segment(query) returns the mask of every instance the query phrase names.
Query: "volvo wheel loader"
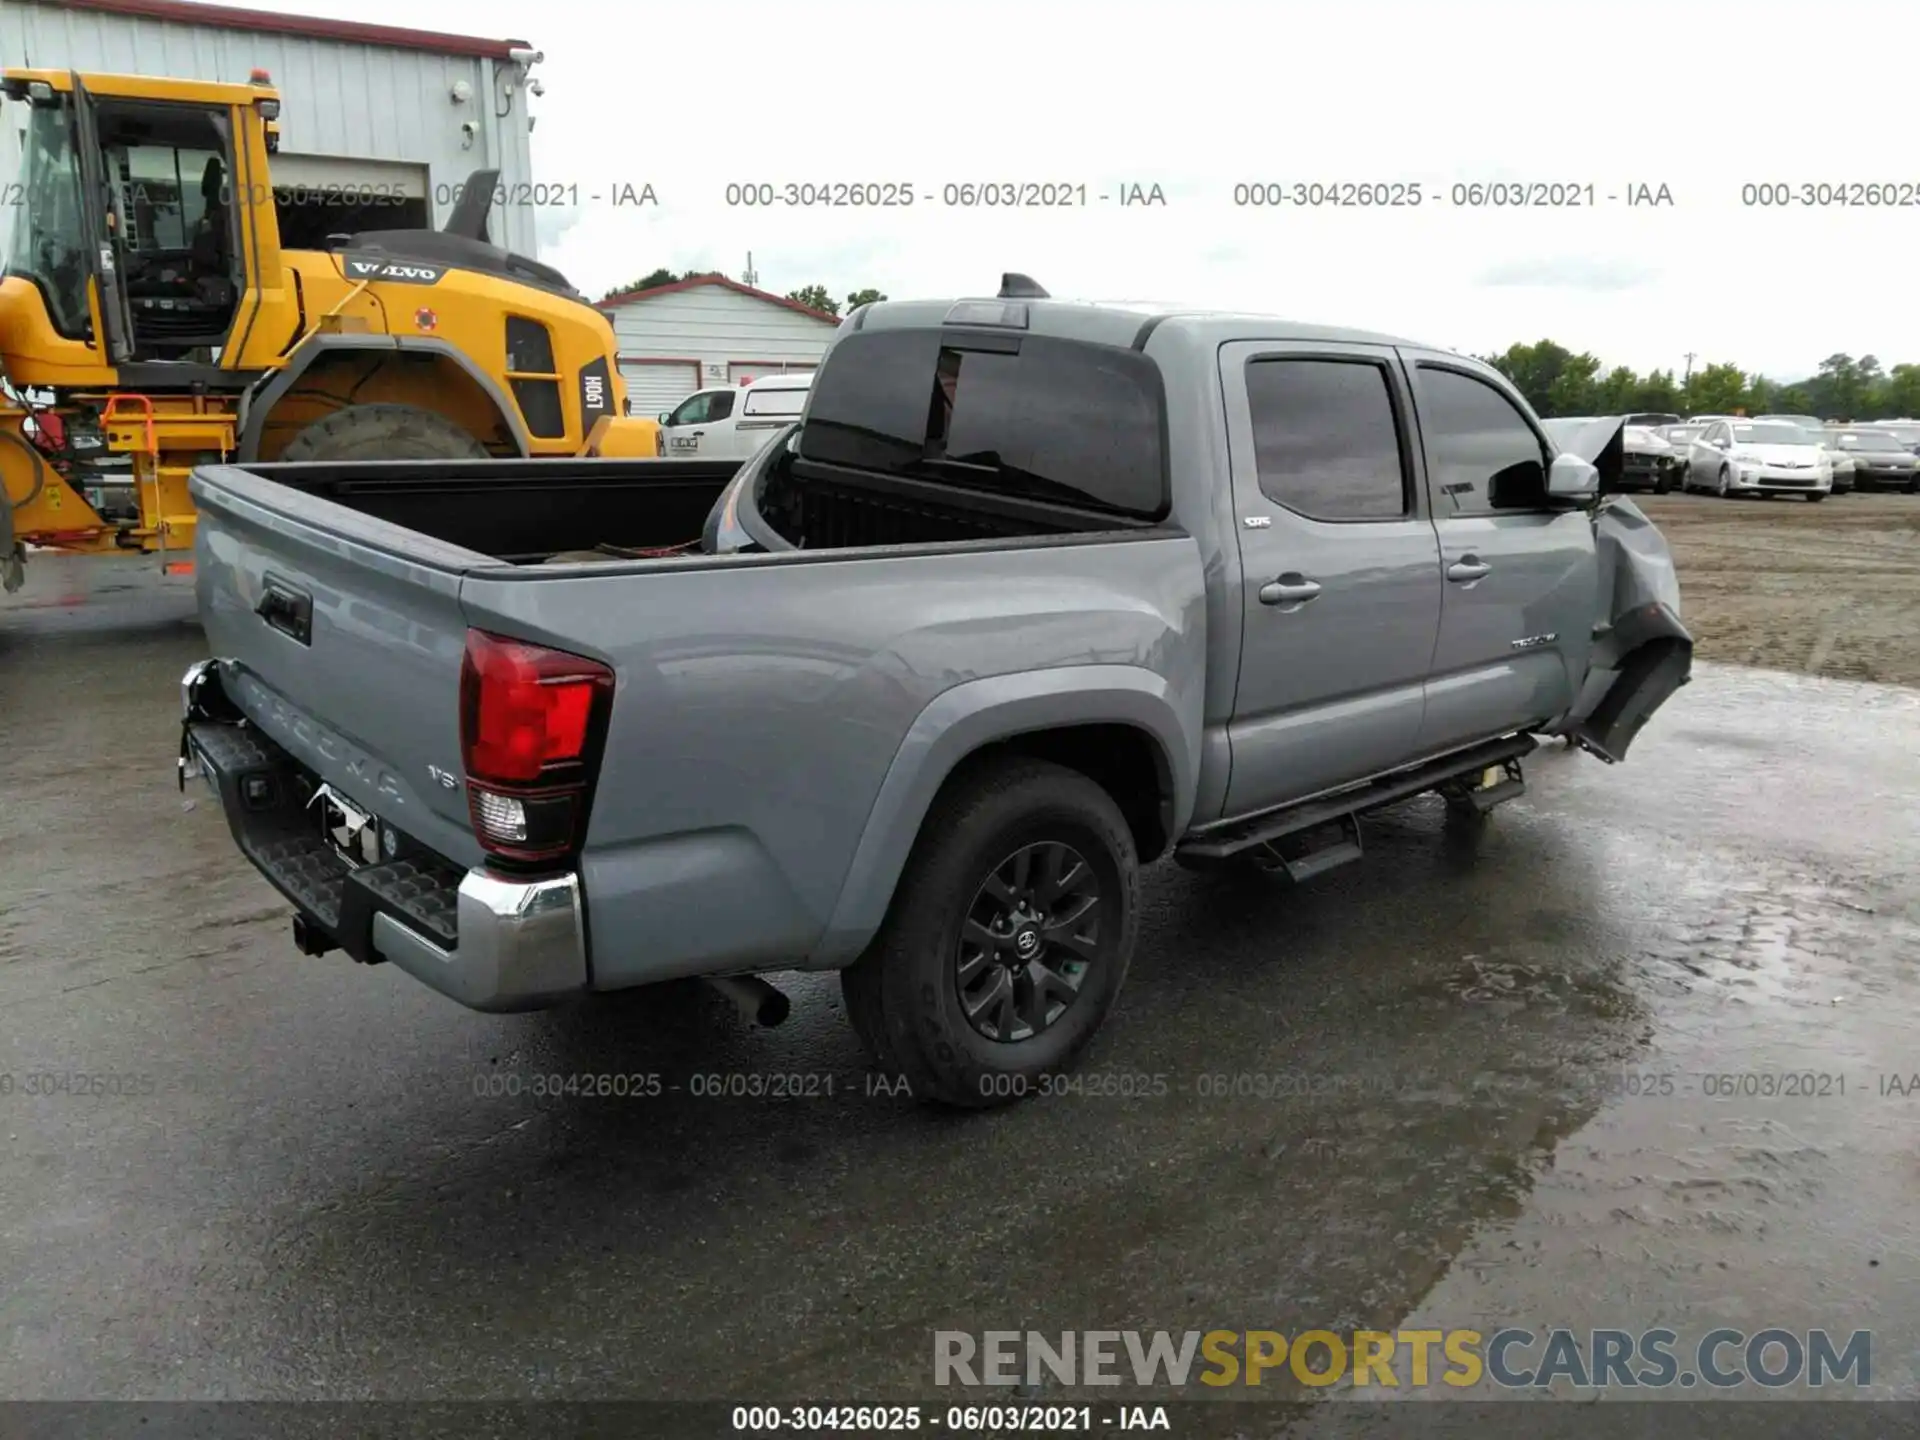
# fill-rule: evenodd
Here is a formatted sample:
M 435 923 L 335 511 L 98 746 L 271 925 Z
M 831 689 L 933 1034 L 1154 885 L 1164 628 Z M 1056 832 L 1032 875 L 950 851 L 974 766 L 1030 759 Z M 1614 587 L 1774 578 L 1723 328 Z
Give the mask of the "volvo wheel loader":
M 6 123 L 24 130 L 22 173 L 5 190 L 7 239 L 0 281 L 0 489 L 0 582 L 18 589 L 28 545 L 80 552 L 143 551 L 171 571 L 190 570 L 195 520 L 186 480 L 200 462 L 656 454 L 657 422 L 627 416 L 611 323 L 555 270 L 491 242 L 487 229 L 498 172 L 480 170 L 463 186 L 444 229 L 375 229 L 324 236 L 318 248 L 282 248 L 280 219 L 290 201 L 271 179 L 280 97 L 263 71 L 247 85 L 8 68 L 0 76 Z

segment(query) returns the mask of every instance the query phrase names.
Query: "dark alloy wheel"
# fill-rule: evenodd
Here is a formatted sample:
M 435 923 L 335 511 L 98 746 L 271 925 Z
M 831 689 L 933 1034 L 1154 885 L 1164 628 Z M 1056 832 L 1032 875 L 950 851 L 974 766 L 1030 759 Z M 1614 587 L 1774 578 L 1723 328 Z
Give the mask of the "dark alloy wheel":
M 1031 1038 L 1050 1028 L 1076 999 L 1089 969 L 1100 957 L 1100 889 L 1093 869 L 1078 851 L 1059 841 L 1024 846 L 992 869 L 977 891 L 962 922 L 954 973 L 960 1001 L 972 1028 L 989 1040 L 1010 1044 Z
M 1005 754 L 970 761 L 951 776 L 924 821 L 899 879 L 886 919 L 865 952 L 840 976 L 850 1019 L 881 1069 L 907 1081 L 914 1097 L 970 1110 L 997 1106 L 1044 1093 L 1050 1079 L 1071 1066 L 1109 1013 L 1127 975 L 1137 930 L 1139 863 L 1132 831 L 1112 796 L 1086 774 L 1037 758 Z

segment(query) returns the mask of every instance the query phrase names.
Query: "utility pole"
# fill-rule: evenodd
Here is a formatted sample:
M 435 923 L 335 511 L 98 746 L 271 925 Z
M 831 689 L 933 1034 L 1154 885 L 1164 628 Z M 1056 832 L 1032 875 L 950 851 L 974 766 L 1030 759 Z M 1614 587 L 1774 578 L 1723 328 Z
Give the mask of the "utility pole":
M 1686 352 L 1684 358 L 1686 362 L 1685 372 L 1683 376 L 1683 385 L 1690 380 L 1692 365 L 1697 356 L 1695 352 Z
M 751 287 L 757 287 L 758 279 L 757 273 L 753 267 L 752 252 L 748 252 L 746 262 L 746 268 L 742 278 L 744 283 Z

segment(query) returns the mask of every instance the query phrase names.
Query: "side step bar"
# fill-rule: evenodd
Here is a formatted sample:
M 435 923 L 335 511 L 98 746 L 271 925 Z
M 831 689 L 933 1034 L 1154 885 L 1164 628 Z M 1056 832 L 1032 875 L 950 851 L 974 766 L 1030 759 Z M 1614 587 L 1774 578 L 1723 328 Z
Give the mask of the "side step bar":
M 1482 814 L 1524 792 L 1519 761 L 1539 746 L 1531 735 L 1517 735 L 1485 743 L 1320 799 L 1305 801 L 1197 835 L 1178 847 L 1179 858 L 1199 862 L 1218 861 L 1265 849 L 1259 860 L 1299 881 L 1362 856 L 1358 815 L 1433 790 L 1447 790 Z M 1488 776 L 1488 771 L 1500 771 L 1498 780 Z

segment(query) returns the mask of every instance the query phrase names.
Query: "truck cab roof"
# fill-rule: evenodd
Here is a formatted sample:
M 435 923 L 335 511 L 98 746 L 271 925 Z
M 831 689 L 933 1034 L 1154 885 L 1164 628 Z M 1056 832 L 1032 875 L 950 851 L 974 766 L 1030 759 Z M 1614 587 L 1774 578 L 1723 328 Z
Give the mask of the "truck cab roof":
M 846 329 L 861 330 L 966 327 L 998 328 L 1084 343 L 1143 348 L 1146 335 L 1163 325 L 1173 325 L 1202 341 L 1250 338 L 1391 346 L 1435 350 L 1443 348 L 1396 336 L 1357 329 L 1304 323 L 1257 312 L 1212 310 L 1201 307 L 1157 302 L 1092 302 L 1004 295 L 992 297 L 958 297 L 942 300 L 878 301 L 862 307 L 848 317 Z

